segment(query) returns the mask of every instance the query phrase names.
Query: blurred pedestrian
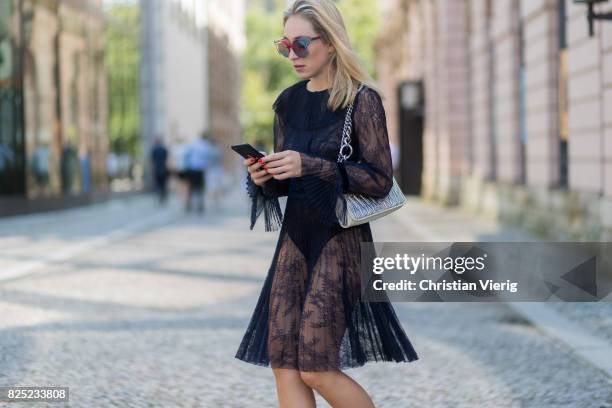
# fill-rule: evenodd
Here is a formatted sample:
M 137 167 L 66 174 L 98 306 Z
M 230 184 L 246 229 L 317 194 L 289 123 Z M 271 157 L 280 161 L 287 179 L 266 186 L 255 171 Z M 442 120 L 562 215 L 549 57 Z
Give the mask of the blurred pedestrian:
M 155 138 L 154 144 L 151 150 L 151 160 L 152 160 L 155 189 L 160 204 L 165 204 L 167 200 L 167 188 L 168 170 L 167 165 L 168 155 L 168 151 L 161 138 L 159 136 Z
M 111 183 L 118 176 L 119 166 L 119 162 L 118 155 L 114 152 L 112 151 L 107 153 L 107 174 L 108 182 Z
M 85 145 L 82 145 L 79 150 L 79 161 L 81 176 L 81 189 L 83 193 L 87 193 L 90 191 L 91 181 L 91 161 L 88 149 Z
M 197 209 L 198 213 L 203 214 L 205 205 L 205 174 L 211 148 L 211 144 L 207 139 L 207 133 L 203 132 L 200 138 L 196 139 L 188 148 L 186 156 L 187 177 L 188 187 L 185 210 L 190 213 L 192 206 L 192 200 L 197 199 Z
M 31 164 L 31 170 L 37 185 L 40 191 L 46 191 L 49 185 L 50 150 L 47 146 L 37 145 L 32 155 Z M 1 165 L 0 168 L 1 171 Z
M 188 187 L 187 174 L 187 154 L 189 145 L 181 138 L 171 146 L 169 154 L 170 159 L 171 174 L 176 177 L 178 182 L 179 192 L 183 199 L 186 200 Z
M 223 158 L 223 152 L 219 143 L 213 138 L 211 138 L 210 143 L 211 143 L 208 158 L 208 164 L 205 175 L 205 184 L 208 195 L 216 210 L 221 209 L 221 200 L 224 193 L 224 187 L 223 183 L 224 179 Z
M 78 166 L 77 161 L 77 155 L 72 145 L 69 141 L 65 141 L 61 152 L 60 159 L 60 167 L 61 187 L 63 194 L 69 194 L 73 192 L 73 184 L 74 180 L 75 170 Z

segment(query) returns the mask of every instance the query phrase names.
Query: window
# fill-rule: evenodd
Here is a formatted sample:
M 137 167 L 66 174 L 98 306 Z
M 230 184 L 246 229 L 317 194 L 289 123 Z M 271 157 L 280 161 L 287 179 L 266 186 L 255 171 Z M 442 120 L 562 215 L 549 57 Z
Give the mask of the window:
M 559 47 L 558 60 L 559 73 L 558 78 L 558 90 L 559 150 L 559 186 L 566 189 L 568 185 L 568 140 L 569 136 L 568 125 L 568 102 L 567 98 L 568 94 L 567 89 L 568 78 L 567 69 L 567 36 L 566 13 L 566 5 L 564 0 L 558 0 L 558 45 Z
M 525 47 L 524 26 L 524 22 L 518 10 L 519 4 L 517 0 L 516 5 L 517 13 L 516 13 L 519 23 L 518 29 L 519 45 L 518 43 L 519 51 L 519 102 L 519 149 L 520 177 L 519 181 L 522 185 L 526 183 L 526 148 L 527 140 L 526 111 L 527 92 L 526 87 Z
M 493 16 L 493 6 L 491 0 L 487 0 L 485 12 L 486 14 L 486 32 L 489 61 L 487 69 L 488 70 L 487 93 L 488 97 L 489 121 L 489 171 L 487 177 L 488 180 L 493 181 L 497 179 L 497 146 L 496 123 L 496 83 L 495 72 L 496 68 L 495 59 L 495 49 L 491 31 L 491 27 Z

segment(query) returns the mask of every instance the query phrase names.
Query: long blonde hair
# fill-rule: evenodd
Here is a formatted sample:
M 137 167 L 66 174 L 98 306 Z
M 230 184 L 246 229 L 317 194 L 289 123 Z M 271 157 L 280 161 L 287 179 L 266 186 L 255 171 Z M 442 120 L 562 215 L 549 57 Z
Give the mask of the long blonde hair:
M 334 45 L 335 51 L 331 56 L 329 72 L 330 94 L 327 106 L 334 111 L 339 108 L 343 108 L 353 101 L 356 95 L 358 86 L 361 83 L 375 90 L 380 95 L 380 91 L 367 71 L 362 65 L 357 55 L 352 49 L 346 28 L 342 17 L 332 0 L 296 0 L 283 14 L 283 26 L 292 15 L 299 15 L 308 20 L 325 43 Z

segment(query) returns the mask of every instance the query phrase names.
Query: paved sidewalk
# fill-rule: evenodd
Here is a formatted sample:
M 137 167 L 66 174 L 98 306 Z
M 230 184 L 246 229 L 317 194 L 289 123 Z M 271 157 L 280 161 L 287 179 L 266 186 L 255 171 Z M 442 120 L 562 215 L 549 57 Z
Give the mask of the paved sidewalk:
M 42 272 L 47 264 L 61 262 L 92 249 L 115 242 L 147 229 L 165 224 L 180 216 L 180 205 L 177 199 L 171 200 L 167 206 L 161 208 L 150 194 L 142 194 L 112 200 L 84 207 L 4 218 L 0 219 L 0 244 L 2 248 L 0 255 L 0 282 Z
M 16 262 L 44 261 L 33 271 L 0 282 L 0 385 L 53 385 L 70 387 L 70 407 L 207 407 L 265 408 L 277 406 L 274 379 L 270 368 L 251 365 L 233 358 L 246 329 L 274 252 L 277 232 L 265 232 L 260 219 L 254 231 L 249 230 L 249 202 L 245 192 L 238 190 L 218 209 L 209 211 L 204 217 L 183 213 L 177 200 L 174 207 L 159 211 L 146 197 L 127 203 L 114 203 L 111 208 L 98 206 L 48 218 L 24 218 L 13 220 L 13 224 L 0 223 L 0 244 L 9 249 L 0 259 L 14 267 Z M 421 358 L 411 364 L 369 363 L 364 367 L 347 370 L 372 396 L 378 408 L 462 407 L 497 408 L 591 408 L 612 408 L 612 390 L 610 379 L 567 347 L 528 322 L 506 304 L 430 303 L 394 303 L 399 319 Z M 400 213 L 374 222 L 373 231 L 377 241 L 418 240 L 423 233 L 444 236 L 441 226 L 465 233 L 465 218 L 448 212 L 408 204 L 406 215 L 420 220 L 421 224 L 398 220 Z M 57 259 L 52 254 L 91 239 L 95 244 Z M 132 222 L 148 218 L 155 223 L 129 229 Z M 330 407 L 317 395 L 318 407 Z M 27 404 L 31 406 L 63 406 L 59 404 Z
M 508 302 L 507 304 L 544 332 L 567 345 L 574 353 L 601 370 L 612 379 L 612 301 L 604 302 Z M 460 241 L 519 242 L 527 242 L 538 241 L 538 239 L 521 230 L 502 225 L 492 220 L 479 217 L 461 208 L 447 208 L 425 202 L 418 198 L 411 197 L 403 208 L 391 215 L 423 241 L 454 242 Z

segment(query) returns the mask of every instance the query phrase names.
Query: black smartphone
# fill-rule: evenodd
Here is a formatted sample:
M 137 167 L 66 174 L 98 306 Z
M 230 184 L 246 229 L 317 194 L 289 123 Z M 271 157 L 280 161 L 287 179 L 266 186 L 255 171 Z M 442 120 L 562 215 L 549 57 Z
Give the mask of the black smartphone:
M 264 154 L 263 154 L 256 149 L 251 145 L 247 143 L 243 144 L 233 145 L 230 147 L 236 152 L 246 159 L 247 158 L 253 157 L 257 159 L 258 159 L 264 156 Z

